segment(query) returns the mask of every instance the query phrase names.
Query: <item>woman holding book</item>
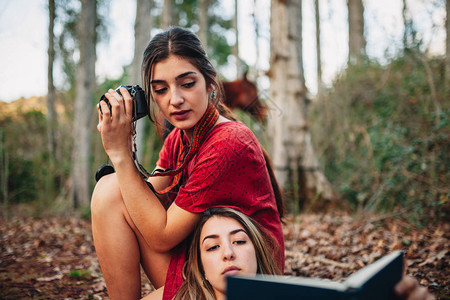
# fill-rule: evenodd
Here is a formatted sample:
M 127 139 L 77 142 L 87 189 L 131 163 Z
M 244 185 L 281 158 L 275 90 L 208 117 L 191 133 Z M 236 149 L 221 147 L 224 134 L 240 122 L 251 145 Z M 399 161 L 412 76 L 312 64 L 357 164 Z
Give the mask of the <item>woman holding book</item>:
M 272 245 L 270 237 L 264 235 L 260 227 L 244 214 L 226 207 L 213 207 L 204 212 L 194 231 L 188 257 L 183 269 L 183 275 L 185 279 L 174 300 L 198 300 L 209 299 L 224 300 L 226 295 L 226 277 L 237 275 L 251 276 L 257 274 L 282 275 L 274 261 L 269 245 Z M 394 291 L 401 299 L 422 299 L 430 300 L 435 298 L 424 287 L 420 287 L 417 281 L 412 277 L 406 276 L 394 287 Z M 156 295 L 151 295 L 144 299 L 157 299 Z
M 193 235 L 192 242 L 189 250 L 188 259 L 183 269 L 183 276 L 185 280 L 174 299 L 179 300 L 225 299 L 226 289 L 226 277 L 236 275 L 252 275 L 256 274 L 283 275 L 272 256 L 273 250 L 270 246 L 276 246 L 269 235 L 265 235 L 259 225 L 242 213 L 227 207 L 214 207 L 205 211 L 197 225 Z
M 93 192 L 91 206 L 94 243 L 109 294 L 111 299 L 137 299 L 141 297 L 140 282 L 140 265 L 157 290 L 156 295 L 164 295 L 164 299 L 172 299 L 183 282 L 182 269 L 188 244 L 187 237 L 193 232 L 202 212 L 213 206 L 225 206 L 238 209 L 258 222 L 276 240 L 278 252 L 274 253 L 276 264 L 282 270 L 284 266 L 284 244 L 281 223 L 283 212 L 282 198 L 264 151 L 251 131 L 242 123 L 235 121 L 230 112 L 222 103 L 224 97 L 219 79 L 197 37 L 190 30 L 174 27 L 155 36 L 145 50 L 142 68 L 144 88 L 148 104 L 152 109 L 156 105 L 166 118 L 175 128 L 164 141 L 155 172 L 145 181 L 137 168 L 130 152 L 132 124 L 132 99 L 124 87 L 120 91 L 123 96 L 110 89 L 105 95 L 111 106 L 110 110 L 104 101 L 100 101 L 99 122 L 97 127 L 100 132 L 104 148 L 114 167 L 116 173 L 101 177 Z

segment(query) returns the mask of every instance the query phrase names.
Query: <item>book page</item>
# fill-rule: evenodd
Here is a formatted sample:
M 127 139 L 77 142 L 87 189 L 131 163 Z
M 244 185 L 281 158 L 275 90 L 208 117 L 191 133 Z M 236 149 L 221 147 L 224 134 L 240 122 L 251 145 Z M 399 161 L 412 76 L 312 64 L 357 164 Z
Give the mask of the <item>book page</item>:
M 395 251 L 385 256 L 373 263 L 361 269 L 347 278 L 344 283 L 348 288 L 353 289 L 357 289 L 366 283 L 370 279 L 396 259 L 400 256 L 403 260 L 403 251 Z

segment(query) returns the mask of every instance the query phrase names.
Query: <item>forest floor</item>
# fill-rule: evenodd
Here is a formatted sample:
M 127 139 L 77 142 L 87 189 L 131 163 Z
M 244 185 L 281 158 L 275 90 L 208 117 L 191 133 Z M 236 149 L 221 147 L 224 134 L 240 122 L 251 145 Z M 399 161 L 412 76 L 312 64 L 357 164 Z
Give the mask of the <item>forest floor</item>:
M 306 214 L 298 216 L 296 221 L 288 220 L 284 226 L 286 246 L 286 275 L 314 277 L 336 280 L 344 279 L 357 270 L 396 249 L 406 250 L 407 273 L 417 278 L 420 284 L 426 286 L 439 299 L 450 299 L 450 222 L 430 223 L 424 227 L 415 226 L 394 214 L 379 216 L 365 214 L 356 216 L 338 212 L 328 214 Z M 0 219 L 0 299 L 108 299 L 103 277 L 99 267 L 92 240 L 90 222 L 79 218 L 59 218 L 46 219 L 14 218 L 6 222 Z M 153 289 L 142 275 L 143 294 Z

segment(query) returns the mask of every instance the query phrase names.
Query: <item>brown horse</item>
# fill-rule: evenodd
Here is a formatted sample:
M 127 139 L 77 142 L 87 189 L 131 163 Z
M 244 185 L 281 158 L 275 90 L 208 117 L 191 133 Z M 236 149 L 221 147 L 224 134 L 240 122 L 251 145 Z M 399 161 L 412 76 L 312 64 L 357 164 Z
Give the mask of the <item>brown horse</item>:
M 224 104 L 232 110 L 239 109 L 249 114 L 262 124 L 267 114 L 267 110 L 264 104 L 258 97 L 258 91 L 255 84 L 247 79 L 246 73 L 244 73 L 242 77 L 230 82 L 222 82 L 225 95 Z M 156 123 L 157 131 L 160 138 L 164 140 L 171 131 L 173 127 L 164 117 L 161 113 L 158 113 Z
M 252 82 L 247 79 L 246 73 L 244 73 L 242 77 L 233 81 L 229 82 L 223 82 L 223 86 L 225 94 L 225 99 L 224 104 L 233 110 L 238 108 L 249 114 L 261 123 L 263 123 L 267 113 L 267 109 L 263 103 L 258 97 L 258 91 L 256 85 Z

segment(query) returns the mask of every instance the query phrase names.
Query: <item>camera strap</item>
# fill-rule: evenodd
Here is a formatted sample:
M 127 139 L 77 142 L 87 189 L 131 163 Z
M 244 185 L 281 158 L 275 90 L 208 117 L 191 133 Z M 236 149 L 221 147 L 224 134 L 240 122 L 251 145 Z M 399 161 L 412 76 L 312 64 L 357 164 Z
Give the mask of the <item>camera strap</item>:
M 137 153 L 136 136 L 136 126 L 137 120 L 133 122 L 132 123 L 132 145 L 133 143 L 132 152 L 132 157 L 139 171 L 144 179 L 146 179 L 152 175 L 144 168 L 140 162 L 139 162 Z
M 190 146 L 184 145 L 182 139 L 182 134 L 180 137 L 180 147 L 178 150 L 178 157 L 175 169 L 168 169 L 164 170 L 158 169 L 154 170 L 150 176 L 173 176 L 172 184 L 168 187 L 158 192 L 160 194 L 164 194 L 168 192 L 178 185 L 181 179 L 183 171 L 191 160 L 198 152 L 209 131 L 214 125 L 219 117 L 219 112 L 211 102 L 208 102 L 208 106 L 204 114 L 195 126 L 194 129 L 192 142 Z
M 173 176 L 172 184 L 163 190 L 157 191 L 151 186 L 152 191 L 158 194 L 165 194 L 174 188 L 180 181 L 182 175 L 182 171 L 184 170 L 191 159 L 196 155 L 208 132 L 214 125 L 219 117 L 219 112 L 210 101 L 206 111 L 194 128 L 192 144 L 189 146 L 184 146 L 182 140 L 180 140 L 180 146 L 178 150 L 178 157 L 175 169 L 167 169 L 165 170 L 157 169 L 150 173 L 146 170 L 138 160 L 136 140 L 136 120 L 132 124 L 132 157 L 139 171 L 145 180 L 150 177 L 167 176 Z M 182 138 L 182 134 L 180 138 Z

